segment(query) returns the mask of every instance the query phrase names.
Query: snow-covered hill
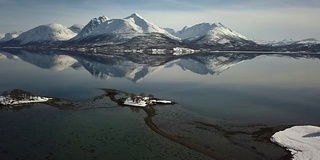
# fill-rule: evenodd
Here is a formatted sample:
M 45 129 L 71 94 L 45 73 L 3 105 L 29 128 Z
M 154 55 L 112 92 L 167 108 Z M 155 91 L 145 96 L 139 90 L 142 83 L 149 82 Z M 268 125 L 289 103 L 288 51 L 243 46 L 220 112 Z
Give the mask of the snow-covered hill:
M 75 24 L 69 27 L 69 29 L 75 33 L 77 33 L 77 34 L 85 27 L 83 25 L 79 24 Z
M 183 40 L 196 43 L 197 44 L 206 44 L 210 45 L 215 44 L 228 44 L 235 41 L 248 41 L 248 39 L 244 36 L 219 23 L 212 23 L 214 24 L 206 23 L 201 23 L 195 25 L 191 27 L 185 27 L 180 31 L 176 32 L 175 35 Z
M 47 42 L 64 41 L 68 40 L 72 38 L 77 34 L 75 33 L 66 27 L 60 24 L 49 24 L 47 25 L 41 25 L 39 26 L 22 33 L 14 40 L 18 41 L 22 45 L 30 43 L 40 43 Z
M 0 42 L 6 42 L 11 40 L 19 36 L 22 32 L 21 31 L 19 32 L 14 32 L 3 34 L 2 33 L 2 37 L 0 34 Z
M 71 40 L 87 40 L 88 42 L 93 41 L 105 41 L 108 43 L 117 42 L 124 42 L 134 37 L 140 36 L 145 34 L 154 33 L 159 33 L 171 38 L 178 39 L 173 36 L 165 30 L 159 27 L 148 21 L 141 16 L 135 13 L 123 19 L 110 19 L 106 17 L 101 17 L 93 19 L 88 23 L 76 37 Z

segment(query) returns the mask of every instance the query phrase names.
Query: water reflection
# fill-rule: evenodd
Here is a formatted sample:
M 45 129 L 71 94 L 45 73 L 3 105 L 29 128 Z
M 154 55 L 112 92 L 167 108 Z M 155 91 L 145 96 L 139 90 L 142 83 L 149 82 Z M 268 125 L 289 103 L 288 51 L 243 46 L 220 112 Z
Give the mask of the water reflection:
M 199 54 L 176 57 L 170 56 L 129 54 L 105 55 L 93 55 L 65 52 L 41 51 L 37 52 L 21 51 L 8 51 L 0 53 L 0 92 L 17 88 L 23 89 L 41 95 L 71 99 L 91 98 L 102 93 L 96 88 L 111 88 L 132 93 L 150 93 L 162 98 L 172 100 L 191 111 L 210 118 L 224 119 L 243 122 L 280 123 L 319 123 L 320 119 L 318 115 L 320 111 L 319 101 L 320 88 L 319 55 L 295 54 L 283 54 L 279 55 L 265 54 L 216 53 L 208 54 Z
M 255 54 L 225 53 L 200 54 L 181 56 L 162 56 L 152 55 L 148 56 L 144 55 L 131 54 L 113 55 L 89 55 L 74 53 L 51 51 L 33 51 L 33 52 L 21 50 L 0 51 L 0 59 L 21 60 L 34 65 L 40 68 L 53 70 L 56 71 L 62 71 L 71 68 L 78 70 L 83 69 L 87 70 L 92 75 L 98 78 L 107 79 L 111 77 L 115 77 L 120 78 L 124 77 L 134 82 L 138 82 L 154 73 L 166 68 L 171 68 L 178 65 L 182 69 L 200 75 L 217 75 L 242 62 L 248 60 L 261 56 L 272 55 L 270 54 Z M 320 59 L 320 55 L 292 54 L 283 54 L 276 56 L 287 57 L 291 57 L 297 59 L 303 58 L 314 59 Z

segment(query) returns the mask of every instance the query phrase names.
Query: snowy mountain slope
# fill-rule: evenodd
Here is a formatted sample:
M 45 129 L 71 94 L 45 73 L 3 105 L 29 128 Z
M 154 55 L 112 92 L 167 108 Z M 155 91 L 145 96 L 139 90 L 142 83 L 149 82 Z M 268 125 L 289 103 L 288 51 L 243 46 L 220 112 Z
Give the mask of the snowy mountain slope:
M 4 33 L 0 33 L 0 40 L 5 37 L 5 34 Z
M 84 27 L 83 25 L 79 24 L 75 24 L 69 27 L 69 29 L 75 33 L 79 33 Z
M 22 45 L 30 43 L 38 43 L 47 42 L 64 41 L 68 40 L 74 37 L 76 34 L 66 27 L 60 24 L 50 24 L 46 25 L 41 25 L 20 34 L 15 40 L 20 41 L 18 42 Z
M 160 33 L 165 35 L 171 38 L 176 38 L 169 33 L 165 30 L 157 26 L 143 18 L 143 17 L 136 13 L 135 13 L 130 16 L 123 19 L 127 21 L 133 26 L 137 29 L 138 32 L 143 33 Z
M 304 39 L 299 41 L 293 42 L 296 44 L 320 44 L 320 40 L 319 40 L 315 38 L 307 38 L 309 39 Z
M 139 36 L 146 34 L 153 33 L 159 33 L 174 39 L 178 39 L 163 29 L 146 20 L 138 14 L 135 13 L 123 19 L 109 19 L 99 18 L 103 20 L 97 21 L 97 18 L 95 22 L 90 21 L 88 24 L 73 40 L 82 40 L 99 41 L 120 42 L 125 42 L 130 39 L 134 37 Z M 108 36 L 108 38 L 101 37 L 103 36 Z M 89 30 L 85 29 L 89 28 Z
M 22 32 L 21 31 L 19 32 L 14 32 L 3 34 L 2 39 L 0 35 L 0 42 L 6 42 L 11 40 L 19 36 Z
M 248 41 L 248 39 L 244 36 L 228 28 L 220 23 L 212 23 L 214 24 L 206 23 L 201 23 L 195 25 L 191 27 L 185 27 L 180 31 L 176 32 L 174 35 L 186 41 L 193 42 L 199 44 L 228 44 L 232 42 L 233 41 Z
M 256 43 L 261 45 L 261 47 L 269 47 L 270 49 L 271 50 L 285 52 L 313 52 L 315 53 L 320 52 L 320 42 L 318 39 L 314 38 L 307 38 L 309 39 L 297 40 L 291 40 L 293 39 L 278 41 L 266 41 L 258 40 L 260 41 L 255 40 Z
M 102 23 L 105 22 L 110 19 L 106 16 L 99 16 L 101 17 L 91 19 L 88 23 L 88 24 L 83 27 L 82 30 L 71 40 L 78 40 L 84 38 L 89 35 L 90 35 L 93 30 Z
M 273 41 L 259 40 L 255 40 L 253 41 L 257 43 L 258 44 L 264 45 L 277 46 L 282 46 L 298 44 L 320 44 L 320 40 L 319 40 L 315 38 L 310 38 L 306 39 L 299 40 L 287 39 L 289 40 L 285 39 L 280 41 Z
M 286 39 L 279 41 L 274 41 L 276 40 L 271 41 L 259 39 L 259 40 L 254 39 L 256 40 L 253 40 L 254 42 L 260 45 L 264 45 L 275 46 L 283 46 L 292 44 L 296 42 L 297 41 L 295 41 L 291 39 Z
M 151 47 L 158 48 L 163 48 L 161 49 L 169 48 L 173 48 L 174 46 L 178 46 L 180 42 L 178 40 L 172 39 L 162 34 L 158 33 L 148 33 L 150 34 L 145 34 L 138 36 L 132 38 L 125 43 L 124 43 L 121 45 L 127 48 L 134 48 L 132 49 L 139 48 L 153 48 Z

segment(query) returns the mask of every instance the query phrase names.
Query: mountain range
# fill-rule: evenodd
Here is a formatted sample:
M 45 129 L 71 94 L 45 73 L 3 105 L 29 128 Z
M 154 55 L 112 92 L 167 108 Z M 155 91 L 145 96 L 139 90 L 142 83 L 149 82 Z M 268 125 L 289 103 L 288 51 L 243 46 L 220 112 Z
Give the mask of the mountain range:
M 24 32 L 16 32 L 4 34 L 0 34 L 0 47 L 30 47 L 53 48 L 85 48 L 85 50 L 100 47 L 98 50 L 113 50 L 136 49 L 140 49 L 144 51 L 148 49 L 156 49 L 163 48 L 171 50 L 176 47 L 192 48 L 198 50 L 206 49 L 213 50 L 242 50 L 287 51 L 319 51 L 320 45 L 320 41 L 315 39 L 309 39 L 298 41 L 267 42 L 267 41 L 252 40 L 220 23 L 202 23 L 189 27 L 185 27 L 181 30 L 177 32 L 169 28 L 161 28 L 150 22 L 138 14 L 136 13 L 121 19 L 115 19 L 104 16 L 91 19 L 85 26 L 79 25 L 75 25 L 68 27 L 56 23 L 45 25 L 41 25 Z

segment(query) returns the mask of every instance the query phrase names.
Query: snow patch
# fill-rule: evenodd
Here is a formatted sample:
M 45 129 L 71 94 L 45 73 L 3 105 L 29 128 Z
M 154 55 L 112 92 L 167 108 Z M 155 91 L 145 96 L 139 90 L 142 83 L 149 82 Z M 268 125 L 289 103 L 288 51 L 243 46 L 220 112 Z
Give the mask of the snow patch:
M 271 137 L 271 141 L 278 144 L 283 147 L 287 148 L 291 153 L 293 155 L 293 159 L 296 160 L 306 160 L 304 159 L 313 160 L 319 160 L 320 158 L 320 127 L 314 126 L 295 126 L 293 127 L 292 127 L 276 133 Z

